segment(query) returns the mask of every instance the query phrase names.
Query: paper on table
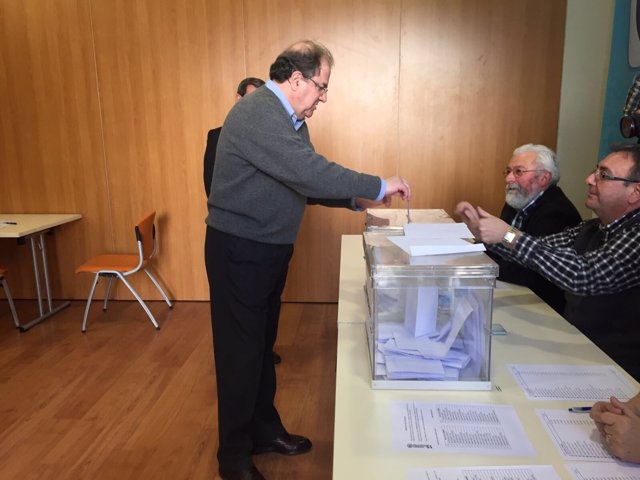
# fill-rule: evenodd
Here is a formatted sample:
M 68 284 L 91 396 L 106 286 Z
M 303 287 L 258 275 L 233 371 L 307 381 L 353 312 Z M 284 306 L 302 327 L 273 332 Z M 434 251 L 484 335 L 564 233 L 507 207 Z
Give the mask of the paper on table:
M 508 405 L 478 404 L 448 404 L 406 401 L 392 401 L 391 406 L 393 444 L 396 449 L 411 450 L 475 454 L 534 456 L 535 452 L 512 406 Z
M 412 223 L 404 225 L 404 233 L 406 237 L 433 238 L 474 238 L 474 236 L 464 223 Z
M 589 401 L 608 400 L 612 394 L 622 400 L 627 400 L 635 394 L 635 389 L 622 375 L 617 368 L 611 365 L 579 365 L 533 364 L 512 364 L 507 366 L 529 399 L 538 400 L 566 400 Z
M 640 468 L 637 464 L 633 464 L 589 462 L 587 463 L 569 463 L 565 464 L 566 469 L 568 470 L 575 480 L 582 480 L 586 479 L 593 480 L 640 480 Z
M 588 415 L 578 414 L 564 410 L 538 409 L 537 413 L 560 454 L 566 460 L 608 461 L 613 463 L 614 459 L 607 450 L 600 439 L 600 435 L 593 421 Z
M 427 238 L 400 236 L 389 236 L 388 239 L 407 253 L 412 256 L 450 254 L 485 251 L 486 249 L 483 243 L 473 243 L 462 238 L 446 237 L 442 238 Z
M 407 474 L 407 480 L 423 480 L 427 479 L 448 480 L 472 479 L 476 480 L 560 480 L 560 478 L 552 466 L 548 465 L 527 465 L 525 466 L 453 467 L 432 468 L 411 470 Z

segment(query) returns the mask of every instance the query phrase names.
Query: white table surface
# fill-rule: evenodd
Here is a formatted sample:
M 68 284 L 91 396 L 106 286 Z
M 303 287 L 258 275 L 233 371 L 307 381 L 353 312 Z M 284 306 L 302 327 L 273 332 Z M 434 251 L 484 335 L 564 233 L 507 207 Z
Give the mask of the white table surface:
M 79 214 L 10 214 L 0 213 L 0 238 L 20 238 L 67 223 L 80 219 L 82 216 Z M 16 222 L 16 225 L 7 225 L 2 223 L 6 221 Z
M 539 364 L 610 365 L 615 363 L 575 328 L 558 315 L 528 289 L 499 282 L 494 294 L 493 323 L 501 323 L 509 333 L 504 336 L 494 336 L 492 340 L 492 391 L 463 391 L 372 390 L 370 369 L 364 321 L 367 315 L 363 287 L 366 277 L 361 235 L 344 235 L 342 241 L 339 296 L 333 480 L 344 480 L 357 478 L 378 479 L 404 479 L 407 470 L 430 467 L 488 466 L 497 465 L 553 465 L 562 479 L 572 478 L 564 466 L 564 462 L 534 411 L 543 408 L 566 408 L 576 405 L 576 401 L 529 401 L 507 368 L 507 364 L 522 363 Z M 510 457 L 395 450 L 392 445 L 390 404 L 394 400 L 414 400 L 428 402 L 509 404 L 514 407 L 536 452 L 535 457 Z M 631 384 L 637 387 L 638 383 L 625 373 Z
M 20 323 L 19 329 L 25 331 L 68 306 L 71 302 L 65 301 L 54 307 L 51 295 L 48 264 L 45 243 L 46 233 L 52 228 L 80 219 L 81 214 L 10 214 L 0 213 L 0 238 L 21 238 L 28 237 L 31 248 L 39 315 L 27 323 Z M 44 287 L 44 297 L 46 301 L 46 310 L 43 301 L 42 287 Z

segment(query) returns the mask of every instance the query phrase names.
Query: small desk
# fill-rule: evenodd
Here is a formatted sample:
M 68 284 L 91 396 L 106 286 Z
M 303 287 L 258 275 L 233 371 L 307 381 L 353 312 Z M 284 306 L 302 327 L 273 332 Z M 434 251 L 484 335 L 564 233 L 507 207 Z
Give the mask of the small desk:
M 338 317 L 333 476 L 333 480 L 349 480 L 354 478 L 381 479 L 404 479 L 407 470 L 419 468 L 506 465 L 553 465 L 562 480 L 572 479 L 564 466 L 564 462 L 534 411 L 539 408 L 569 408 L 575 401 L 538 401 L 528 400 L 507 368 L 507 364 L 616 364 L 579 331 L 556 313 L 527 288 L 499 282 L 494 293 L 493 323 L 502 323 L 509 334 L 503 336 L 494 336 L 492 340 L 492 390 L 487 392 L 473 391 L 431 391 L 372 390 L 365 324 L 368 312 L 363 290 L 366 275 L 361 235 L 342 235 Z M 390 404 L 394 400 L 411 400 L 432 402 L 509 404 L 514 407 L 536 452 L 536 457 L 505 457 L 482 455 L 441 453 L 434 455 L 419 451 L 395 451 L 392 445 Z M 632 385 L 638 385 L 631 377 L 627 377 Z
M 49 232 L 55 227 L 80 219 L 81 214 L 8 214 L 0 213 L 0 238 L 29 239 L 31 248 L 39 312 L 39 316 L 31 321 L 19 327 L 21 331 L 25 331 L 59 311 L 68 306 L 71 302 L 67 301 L 54 308 L 52 303 L 45 245 L 45 234 Z M 43 307 L 40 276 L 40 265 L 44 276 L 44 284 L 47 302 L 47 311 Z M 40 262 L 36 251 L 36 245 L 40 250 Z M 6 224 L 2 222 L 12 222 L 16 224 Z

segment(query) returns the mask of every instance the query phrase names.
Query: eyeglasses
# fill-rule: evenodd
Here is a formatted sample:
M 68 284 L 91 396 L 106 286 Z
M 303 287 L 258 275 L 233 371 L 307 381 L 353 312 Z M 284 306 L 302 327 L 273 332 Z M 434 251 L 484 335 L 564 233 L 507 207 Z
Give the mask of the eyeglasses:
M 640 180 L 638 180 L 627 178 L 614 176 L 607 173 L 602 167 L 597 167 L 590 173 L 594 175 L 596 182 L 603 180 L 610 181 L 620 181 L 630 183 L 640 183 Z
M 503 172 L 503 173 L 506 178 L 509 174 L 513 174 L 515 178 L 520 178 L 524 173 L 531 172 L 535 172 L 546 171 L 543 169 L 526 169 L 521 167 L 517 167 L 512 169 L 511 167 L 506 167 Z
M 328 87 L 322 86 L 320 85 L 315 81 L 311 78 L 309 78 L 305 77 L 306 80 L 310 80 L 317 88 L 320 91 L 321 95 L 326 95 L 328 91 Z

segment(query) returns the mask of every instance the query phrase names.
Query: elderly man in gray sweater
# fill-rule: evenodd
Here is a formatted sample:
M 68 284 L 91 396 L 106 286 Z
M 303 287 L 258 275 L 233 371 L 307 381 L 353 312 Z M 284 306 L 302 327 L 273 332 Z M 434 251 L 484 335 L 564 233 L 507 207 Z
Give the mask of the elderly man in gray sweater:
M 312 448 L 309 438 L 287 432 L 274 405 L 276 379 L 272 353 L 277 331 L 281 295 L 286 280 L 288 265 L 306 204 L 310 202 L 332 206 L 341 205 L 355 208 L 387 203 L 393 194 L 409 200 L 411 188 L 403 178 L 393 177 L 385 179 L 345 168 L 316 153 L 310 139 L 305 119 L 312 116 L 319 102 L 326 102 L 333 57 L 327 48 L 313 41 L 302 41 L 291 46 L 278 56 L 270 69 L 270 81 L 233 106 L 224 123 L 218 146 L 211 193 L 209 197 L 205 257 L 209 282 L 217 384 L 219 444 L 218 455 L 220 476 L 225 480 L 264 479 L 252 462 L 251 455 L 269 452 L 291 455 L 303 454 Z

